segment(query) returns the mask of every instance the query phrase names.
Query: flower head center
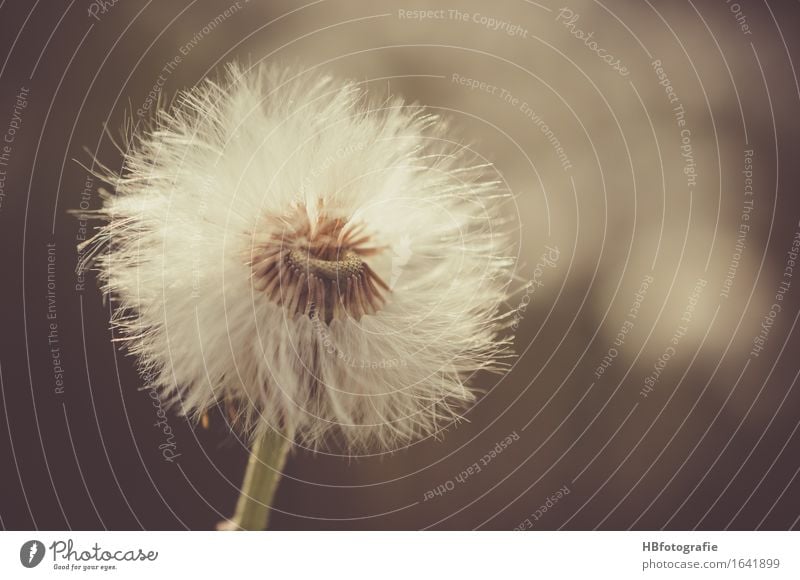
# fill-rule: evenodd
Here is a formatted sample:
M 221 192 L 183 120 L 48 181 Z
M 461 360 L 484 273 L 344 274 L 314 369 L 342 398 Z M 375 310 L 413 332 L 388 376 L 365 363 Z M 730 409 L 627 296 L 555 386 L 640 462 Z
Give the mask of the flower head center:
M 373 245 L 364 225 L 339 217 L 334 217 L 320 204 L 312 218 L 304 204 L 300 204 L 284 216 L 267 218 L 266 231 L 256 234 L 249 262 L 253 275 L 254 286 L 276 304 L 283 306 L 291 316 L 302 314 L 312 317 L 316 316 L 327 323 L 350 316 L 358 320 L 364 315 L 377 313 L 384 305 L 389 288 L 372 269 L 365 259 L 384 250 Z
M 365 263 L 355 252 L 348 251 L 342 256 L 331 259 L 321 259 L 300 250 L 290 250 L 286 257 L 287 263 L 294 268 L 303 268 L 307 270 L 308 274 L 322 278 L 329 281 L 335 281 L 345 279 L 352 276 L 358 276 L 362 274 Z

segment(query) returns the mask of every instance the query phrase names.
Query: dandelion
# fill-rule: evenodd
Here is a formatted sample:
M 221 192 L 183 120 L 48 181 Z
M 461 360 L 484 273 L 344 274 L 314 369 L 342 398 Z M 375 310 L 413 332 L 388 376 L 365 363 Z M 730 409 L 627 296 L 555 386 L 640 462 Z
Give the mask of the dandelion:
M 209 80 L 179 95 L 170 109 L 159 111 L 151 127 L 131 138 L 121 173 L 103 176 L 115 187 L 96 216 L 106 221 L 86 252 L 113 307 L 112 325 L 165 401 L 198 421 L 217 404 L 227 408 L 235 426 L 252 438 L 254 447 L 233 527 L 262 527 L 290 443 L 313 449 L 336 446 L 350 453 L 368 449 L 390 450 L 448 428 L 475 396 L 466 384 L 476 371 L 503 369 L 511 339 L 497 336 L 511 315 L 501 311 L 513 263 L 502 205 L 507 196 L 467 147 L 449 140 L 444 120 L 396 98 L 374 102 L 357 83 L 340 83 L 328 77 L 264 67 L 247 70 L 233 64 L 220 82 Z

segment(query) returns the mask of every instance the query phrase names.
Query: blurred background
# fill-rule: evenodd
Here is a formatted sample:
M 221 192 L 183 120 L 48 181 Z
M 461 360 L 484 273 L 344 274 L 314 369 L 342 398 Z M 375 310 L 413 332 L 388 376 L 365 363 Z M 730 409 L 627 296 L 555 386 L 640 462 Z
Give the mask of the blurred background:
M 520 307 L 515 324 L 517 358 L 510 374 L 475 377 L 484 394 L 462 422 L 440 438 L 381 455 L 351 457 L 298 450 L 290 458 L 271 521 L 273 529 L 797 529 L 800 452 L 798 437 L 798 274 L 795 263 L 800 223 L 798 144 L 800 92 L 795 68 L 800 11 L 796 3 L 613 1 L 404 2 L 207 0 L 164 2 L 133 0 L 11 1 L 0 2 L 0 254 L 2 261 L 0 397 L 0 525 L 7 529 L 210 529 L 233 510 L 248 452 L 219 412 L 197 427 L 171 411 L 162 419 L 131 358 L 110 342 L 109 313 L 92 276 L 76 278 L 77 243 L 91 232 L 68 211 L 99 207 L 98 181 L 86 171 L 93 158 L 118 170 L 122 127 L 146 119 L 156 104 L 216 73 L 228 60 L 280 62 L 334 73 L 425 105 L 450 117 L 457 137 L 492 162 L 515 197 L 510 207 L 519 238 L 516 291 L 507 307 Z M 165 455 L 165 424 L 173 435 Z

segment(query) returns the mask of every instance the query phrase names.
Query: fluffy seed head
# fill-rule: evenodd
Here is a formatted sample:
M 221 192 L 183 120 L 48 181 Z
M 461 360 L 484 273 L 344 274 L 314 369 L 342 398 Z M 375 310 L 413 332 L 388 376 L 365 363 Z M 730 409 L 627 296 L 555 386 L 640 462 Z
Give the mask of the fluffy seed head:
M 254 434 L 268 427 L 291 429 L 299 443 L 315 448 L 335 442 L 346 449 L 387 448 L 448 428 L 474 396 L 465 384 L 476 371 L 501 369 L 511 341 L 495 337 L 508 315 L 499 311 L 511 273 L 510 244 L 500 206 L 507 197 L 486 175 L 490 166 L 475 163 L 467 148 L 449 140 L 443 120 L 399 99 L 369 101 L 358 85 L 278 68 L 230 66 L 222 82 L 207 81 L 180 95 L 171 109 L 160 111 L 152 126 L 132 137 L 121 173 L 103 176 L 115 186 L 98 215 L 106 221 L 87 252 L 114 307 L 112 323 L 164 399 L 198 418 L 218 403 L 229 407 L 242 429 Z

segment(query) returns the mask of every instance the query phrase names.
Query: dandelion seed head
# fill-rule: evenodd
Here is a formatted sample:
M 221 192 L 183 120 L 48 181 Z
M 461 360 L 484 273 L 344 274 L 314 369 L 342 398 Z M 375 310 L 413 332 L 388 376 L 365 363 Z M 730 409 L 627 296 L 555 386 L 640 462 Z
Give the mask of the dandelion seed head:
M 209 409 L 222 404 L 237 427 L 253 436 L 268 428 L 291 430 L 298 444 L 314 448 L 336 446 L 347 450 L 388 449 L 437 433 L 455 423 L 476 395 L 468 385 L 479 371 L 504 370 L 512 341 L 500 332 L 511 316 L 502 309 L 514 262 L 503 205 L 508 198 L 486 164 L 465 146 L 452 140 L 445 120 L 401 99 L 371 100 L 359 85 L 300 71 L 261 66 L 246 70 L 233 64 L 222 81 L 209 80 L 181 94 L 170 108 L 159 111 L 151 127 L 132 136 L 121 172 L 104 176 L 115 188 L 96 215 L 106 221 L 84 255 L 96 268 L 103 292 L 112 300 L 114 334 L 125 343 L 164 400 L 199 420 Z

